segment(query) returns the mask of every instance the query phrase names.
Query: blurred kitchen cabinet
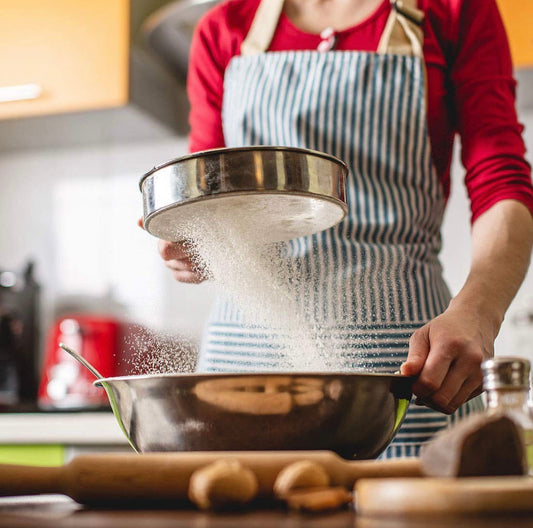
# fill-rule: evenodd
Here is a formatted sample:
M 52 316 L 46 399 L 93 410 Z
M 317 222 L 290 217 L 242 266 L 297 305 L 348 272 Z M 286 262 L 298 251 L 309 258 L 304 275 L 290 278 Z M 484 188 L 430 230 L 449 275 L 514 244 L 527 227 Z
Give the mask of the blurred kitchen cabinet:
M 0 138 L 2 149 L 11 148 L 49 146 L 54 144 L 85 144 L 93 140 L 126 139 L 140 139 L 152 133 L 162 136 L 181 131 L 187 115 L 186 100 L 183 88 L 178 81 L 138 40 L 139 28 L 145 18 L 170 0 L 0 0 Z M 119 114 L 119 110 L 133 107 L 136 111 Z
M 533 0 L 497 0 L 498 5 L 505 25 L 509 40 L 514 66 L 518 68 L 533 67 Z
M 0 0 L 0 100 L 7 99 L 0 104 L 0 119 L 121 106 L 128 102 L 129 0 L 93 0 L 89 2 L 66 0 Z

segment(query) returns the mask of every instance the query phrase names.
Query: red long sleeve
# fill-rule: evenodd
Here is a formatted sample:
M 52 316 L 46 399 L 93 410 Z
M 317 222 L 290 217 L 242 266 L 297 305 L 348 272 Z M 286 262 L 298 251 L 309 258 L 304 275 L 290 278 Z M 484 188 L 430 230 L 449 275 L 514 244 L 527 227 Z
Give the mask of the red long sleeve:
M 465 181 L 470 199 L 473 221 L 496 202 L 505 199 L 515 199 L 522 202 L 533 212 L 533 191 L 529 166 L 524 157 L 525 148 L 515 110 L 515 85 L 507 40 L 495 0 L 419 0 L 419 6 L 426 14 L 424 29 L 424 54 L 428 79 L 428 123 L 434 163 L 447 197 L 450 189 L 450 167 L 454 136 L 459 133 L 462 145 L 461 158 L 466 170 Z M 248 31 L 260 0 L 229 0 L 218 5 L 203 18 L 196 30 L 191 51 L 188 90 L 191 105 L 189 150 L 194 151 L 225 146 L 221 119 L 224 72 L 231 58 L 240 53 L 240 46 Z M 390 0 L 383 0 L 378 9 L 363 22 L 338 34 L 337 50 L 375 51 L 390 11 Z M 270 47 L 271 51 L 315 49 L 320 41 L 319 36 L 300 31 L 283 14 Z
M 511 58 L 504 28 L 495 2 L 485 0 L 461 1 L 457 23 L 457 51 L 450 71 L 458 130 L 462 142 L 461 159 L 467 171 L 465 181 L 472 206 L 473 220 L 499 200 L 511 198 L 523 201 L 532 209 L 532 197 L 528 163 L 524 160 L 525 146 L 521 136 L 523 128 L 518 122 L 514 105 L 516 84 L 513 78 Z

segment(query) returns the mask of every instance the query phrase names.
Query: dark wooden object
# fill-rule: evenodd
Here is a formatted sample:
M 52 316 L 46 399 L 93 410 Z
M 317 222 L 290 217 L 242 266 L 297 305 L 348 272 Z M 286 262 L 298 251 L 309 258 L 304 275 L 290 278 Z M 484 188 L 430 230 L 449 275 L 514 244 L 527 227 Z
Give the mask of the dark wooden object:
M 511 419 L 505 415 L 491 416 L 484 414 L 479 414 L 468 418 L 436 435 L 434 439 L 424 446 L 421 455 L 421 463 L 424 474 L 428 476 L 445 477 L 492 476 L 523 475 L 527 473 L 527 465 L 525 448 L 520 427 Z
M 61 498 L 49 496 L 45 501 L 40 499 L 37 503 L 31 498 L 19 499 L 15 502 L 6 503 L 0 498 L 0 528 L 181 528 L 199 527 L 206 528 L 374 528 L 455 528 L 467 526 L 471 528 L 501 528 L 509 526 L 516 528 L 531 528 L 531 519 L 527 516 L 517 516 L 508 514 L 503 516 L 481 517 L 470 516 L 466 519 L 448 518 L 433 514 L 429 517 L 421 520 L 396 516 L 387 519 L 359 517 L 350 509 L 324 514 L 315 514 L 287 512 L 282 509 L 265 509 L 254 511 L 226 512 L 224 514 L 200 512 L 188 509 L 149 510 L 145 509 L 125 510 L 111 509 L 105 510 L 87 509 Z

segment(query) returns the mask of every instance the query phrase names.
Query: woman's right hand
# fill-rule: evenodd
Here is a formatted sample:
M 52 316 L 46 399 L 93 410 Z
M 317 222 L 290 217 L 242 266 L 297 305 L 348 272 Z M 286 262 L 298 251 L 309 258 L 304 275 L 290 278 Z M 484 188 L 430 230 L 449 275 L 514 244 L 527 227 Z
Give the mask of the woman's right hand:
M 207 277 L 198 270 L 186 247 L 186 242 L 169 242 L 160 239 L 158 242 L 158 250 L 166 265 L 171 271 L 175 279 L 180 282 L 187 283 L 202 283 Z M 137 220 L 138 226 L 144 229 L 143 217 Z
M 158 242 L 158 250 L 166 265 L 171 271 L 173 276 L 177 281 L 185 283 L 200 283 L 207 279 L 205 275 L 198 270 L 188 251 L 186 242 L 171 242 L 160 240 Z

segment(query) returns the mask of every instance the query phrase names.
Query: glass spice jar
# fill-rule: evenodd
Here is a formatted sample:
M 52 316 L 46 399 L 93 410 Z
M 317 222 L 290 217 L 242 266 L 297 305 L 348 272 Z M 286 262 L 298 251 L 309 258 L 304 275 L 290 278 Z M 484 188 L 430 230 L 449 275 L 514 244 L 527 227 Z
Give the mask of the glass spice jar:
M 492 414 L 504 414 L 515 420 L 522 429 L 526 453 L 529 475 L 533 477 L 533 413 L 528 404 L 530 385 L 530 364 L 527 359 L 520 357 L 499 356 L 482 362 L 483 382 L 487 397 L 487 413 Z

